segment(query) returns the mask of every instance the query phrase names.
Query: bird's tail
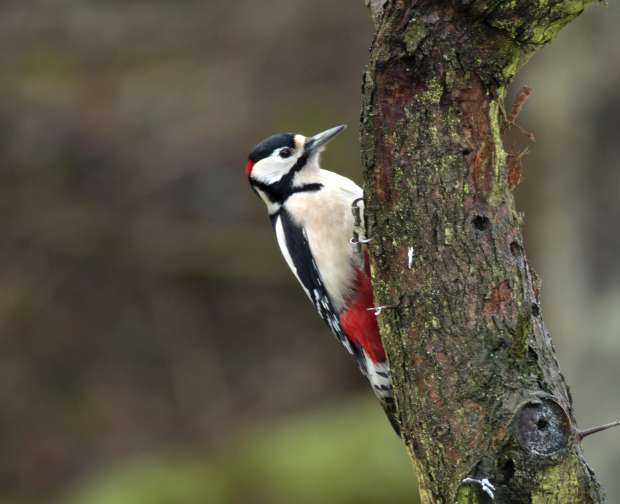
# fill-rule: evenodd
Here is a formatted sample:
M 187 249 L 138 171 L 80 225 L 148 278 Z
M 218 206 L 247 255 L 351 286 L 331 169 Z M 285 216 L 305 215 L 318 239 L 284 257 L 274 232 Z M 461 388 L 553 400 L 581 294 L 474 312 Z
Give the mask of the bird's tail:
M 363 352 L 363 360 L 359 359 L 360 364 L 360 368 L 369 381 L 377 398 L 378 398 L 396 434 L 400 437 L 401 433 L 400 426 L 398 419 L 395 402 L 393 396 L 392 386 L 389 367 L 387 361 L 381 362 L 374 362 Z
M 401 430 L 400 425 L 397 414 L 396 409 L 395 403 L 393 397 L 386 397 L 381 400 L 381 403 L 386 414 L 389 420 L 391 425 L 395 432 L 399 438 L 401 435 Z

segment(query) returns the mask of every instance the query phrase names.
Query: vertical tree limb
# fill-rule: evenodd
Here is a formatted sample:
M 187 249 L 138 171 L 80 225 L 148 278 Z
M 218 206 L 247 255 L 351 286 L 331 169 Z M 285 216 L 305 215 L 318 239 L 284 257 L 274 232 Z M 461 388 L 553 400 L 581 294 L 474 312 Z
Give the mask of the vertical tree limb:
M 424 503 L 487 502 L 485 492 L 461 481 L 466 477 L 489 478 L 496 488 L 496 503 L 602 503 L 600 487 L 582 457 L 570 396 L 542 318 L 538 280 L 529 267 L 523 245 L 520 215 L 516 212 L 513 195 L 514 177 L 509 170 L 501 136 L 503 102 L 507 86 L 523 63 L 585 9 L 588 1 L 554 0 L 484 1 L 367 0 L 377 27 L 363 86 L 362 139 L 368 233 L 375 238 L 370 249 L 376 304 L 398 306 L 379 315 L 381 333 L 389 356 L 404 438 L 417 468 Z

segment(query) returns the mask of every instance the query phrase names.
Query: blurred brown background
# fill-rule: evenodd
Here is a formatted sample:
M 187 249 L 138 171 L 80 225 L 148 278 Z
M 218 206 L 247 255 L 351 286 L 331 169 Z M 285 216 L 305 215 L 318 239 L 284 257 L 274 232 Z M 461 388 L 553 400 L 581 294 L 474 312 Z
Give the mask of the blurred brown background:
M 250 191 L 242 171 L 247 153 L 255 142 L 276 131 L 311 133 L 344 122 L 351 129 L 329 148 L 324 163 L 360 181 L 357 135 L 361 77 L 373 29 L 362 1 L 225 0 L 4 0 L 0 5 L 0 339 L 0 503 L 130 504 L 415 502 L 415 490 L 407 458 L 351 361 L 316 317 L 279 255 L 263 205 Z M 544 280 L 544 314 L 573 394 L 580 426 L 587 427 L 620 417 L 620 227 L 620 45 L 618 5 L 593 7 L 526 67 L 514 89 L 527 82 L 535 91 L 519 122 L 537 135 L 518 194 L 518 207 L 526 213 L 527 248 L 531 261 Z M 609 493 L 609 502 L 620 502 L 620 431 L 611 431 L 585 440 L 585 454 Z

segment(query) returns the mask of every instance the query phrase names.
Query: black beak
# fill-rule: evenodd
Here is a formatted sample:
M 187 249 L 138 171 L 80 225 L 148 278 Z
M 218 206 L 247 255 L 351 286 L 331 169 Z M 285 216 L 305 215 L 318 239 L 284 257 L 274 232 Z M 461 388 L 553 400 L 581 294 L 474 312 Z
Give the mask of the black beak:
M 347 125 L 341 125 L 334 127 L 317 134 L 307 139 L 304 145 L 304 152 L 309 155 L 319 151 L 321 147 L 325 145 L 345 129 Z

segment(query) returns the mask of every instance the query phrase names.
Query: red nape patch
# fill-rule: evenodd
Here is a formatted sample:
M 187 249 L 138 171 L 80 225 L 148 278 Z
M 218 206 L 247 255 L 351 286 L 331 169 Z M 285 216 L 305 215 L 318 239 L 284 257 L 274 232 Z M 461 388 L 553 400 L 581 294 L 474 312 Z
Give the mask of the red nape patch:
M 246 163 L 245 171 L 247 176 L 249 177 L 251 173 L 254 163 L 250 160 L 249 159 Z
M 364 271 L 357 269 L 357 273 L 355 294 L 353 299 L 347 310 L 340 315 L 340 322 L 342 327 L 347 335 L 354 343 L 363 348 L 373 362 L 384 362 L 386 359 L 385 352 L 380 337 L 376 317 L 373 311 L 367 310 L 374 307 L 372 288 L 369 276 Z

